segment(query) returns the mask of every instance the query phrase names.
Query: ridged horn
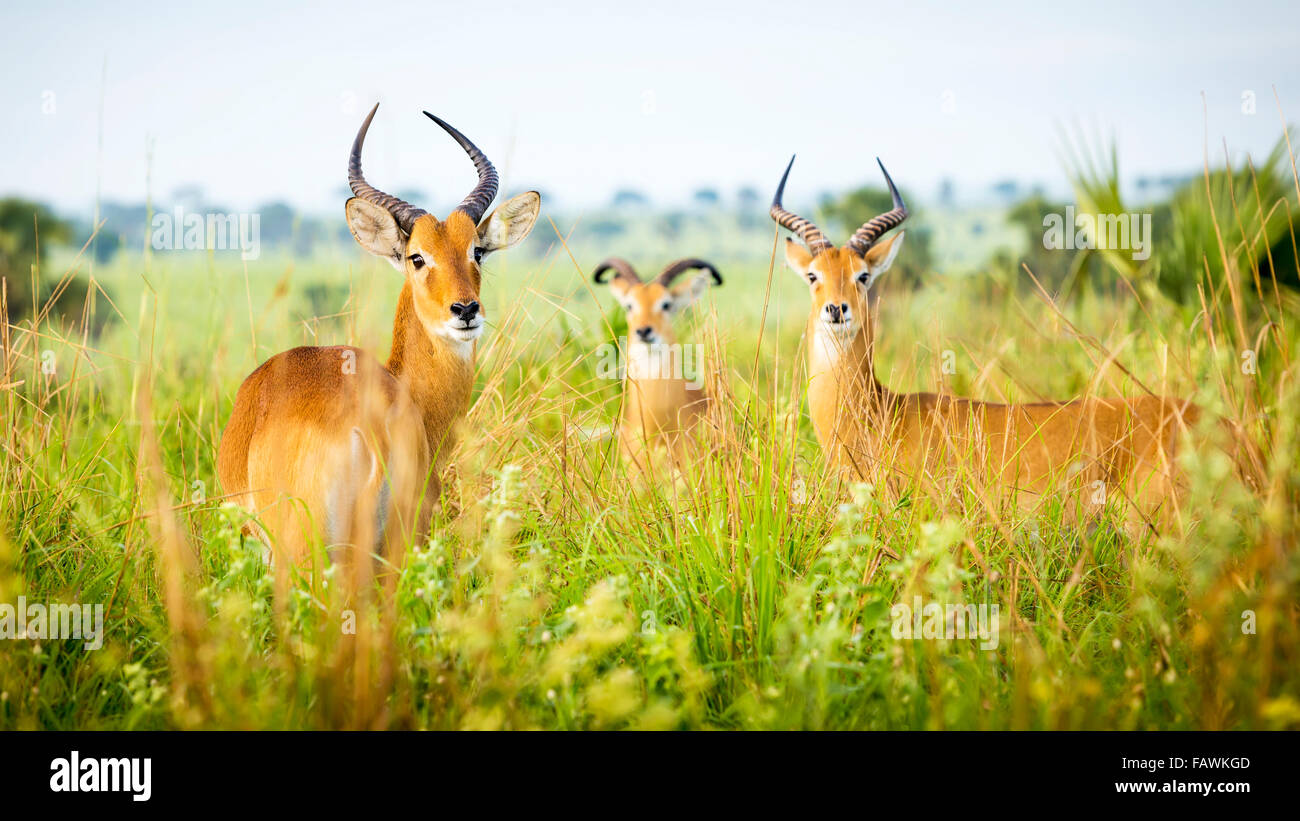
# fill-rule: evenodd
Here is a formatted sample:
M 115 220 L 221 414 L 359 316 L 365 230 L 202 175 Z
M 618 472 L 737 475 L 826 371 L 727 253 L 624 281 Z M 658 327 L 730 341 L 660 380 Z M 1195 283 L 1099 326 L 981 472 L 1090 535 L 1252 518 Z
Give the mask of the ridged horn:
M 847 245 L 858 254 L 865 257 L 866 253 L 881 235 L 900 224 L 910 215 L 897 188 L 882 162 L 877 158 L 878 163 L 887 183 L 892 199 L 892 209 L 872 219 L 861 226 L 848 241 Z
M 610 270 L 616 271 L 614 279 L 621 279 L 630 284 L 640 284 L 642 280 L 628 261 L 619 257 L 610 257 L 600 263 L 593 273 L 593 280 L 598 284 L 606 284 L 603 274 Z
M 451 125 L 427 111 L 422 112 L 447 132 L 466 152 L 473 162 L 478 174 L 478 182 L 457 208 L 471 218 L 474 223 L 478 223 L 497 195 L 499 183 L 498 174 L 486 155 L 467 138 Z
M 354 196 L 384 208 L 390 212 L 404 231 L 409 234 L 415 221 L 427 212 L 395 197 L 378 190 L 367 183 L 362 172 L 361 158 L 364 141 L 379 104 L 377 102 L 365 119 L 357 134 L 352 147 L 348 165 L 348 181 Z
M 667 266 L 655 279 L 665 288 L 669 287 L 674 279 L 686 271 L 695 269 L 706 270 L 711 274 L 715 285 L 722 285 L 722 277 L 716 268 L 708 262 L 694 258 L 685 258 L 676 261 Z
M 769 211 L 770 215 L 777 223 L 798 235 L 814 256 L 833 246 L 818 227 L 810 221 L 785 209 L 782 204 L 784 189 L 795 158 L 793 155 L 782 177 Z

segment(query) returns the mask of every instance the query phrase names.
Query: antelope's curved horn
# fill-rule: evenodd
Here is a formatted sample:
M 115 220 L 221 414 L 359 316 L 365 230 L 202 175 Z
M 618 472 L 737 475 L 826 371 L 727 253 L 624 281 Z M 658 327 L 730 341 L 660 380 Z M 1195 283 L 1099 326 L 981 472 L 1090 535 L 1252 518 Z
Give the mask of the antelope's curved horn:
M 821 230 L 812 222 L 785 209 L 782 204 L 784 188 L 795 158 L 793 155 L 782 177 L 769 211 L 770 215 L 777 223 L 797 234 L 814 256 L 833 246 Z
M 884 176 L 892 198 L 893 209 L 872 219 L 860 227 L 853 235 L 847 244 L 853 251 L 864 257 L 866 253 L 882 234 L 899 225 L 908 217 L 909 213 L 903 200 L 892 179 L 878 157 L 878 163 Z
M 598 284 L 606 284 L 603 274 L 611 269 L 615 271 L 615 279 L 621 279 L 630 284 L 639 284 L 643 282 L 631 264 L 627 260 L 617 257 L 610 257 L 600 263 L 593 273 L 593 280 Z
M 403 231 L 409 234 L 415 221 L 427 212 L 395 197 L 378 190 L 368 184 L 363 175 L 361 167 L 361 157 L 364 141 L 379 104 L 377 102 L 365 119 L 353 143 L 348 165 L 348 179 L 351 190 L 356 197 L 372 203 L 388 210 L 396 220 Z
M 708 271 L 712 277 L 715 285 L 722 285 L 722 277 L 716 268 L 708 262 L 694 258 L 685 258 L 676 261 L 667 266 L 655 279 L 665 288 L 669 287 L 674 279 L 684 272 L 690 270 L 699 269 Z
M 422 112 L 446 131 L 466 152 L 473 162 L 478 173 L 478 182 L 457 208 L 468 216 L 477 224 L 497 195 L 499 180 L 496 170 L 485 154 L 455 128 L 430 112 Z

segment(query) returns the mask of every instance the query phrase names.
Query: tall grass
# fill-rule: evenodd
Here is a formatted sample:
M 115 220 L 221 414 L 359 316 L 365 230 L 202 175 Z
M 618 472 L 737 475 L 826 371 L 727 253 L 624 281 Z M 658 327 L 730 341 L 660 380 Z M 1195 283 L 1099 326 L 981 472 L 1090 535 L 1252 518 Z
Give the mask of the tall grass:
M 1031 514 L 1011 509 L 975 482 L 953 496 L 918 485 L 885 492 L 826 470 L 803 406 L 805 288 L 790 272 L 751 263 L 732 271 L 680 335 L 705 346 L 719 423 L 702 459 L 681 476 L 650 484 L 627 473 L 606 430 L 618 416 L 619 384 L 598 377 L 596 347 L 619 334 L 619 319 L 553 231 L 529 241 L 552 244 L 541 264 L 494 260 L 484 280 L 492 331 L 481 344 L 475 397 L 430 540 L 412 547 L 383 583 L 329 569 L 315 586 L 269 572 L 215 483 L 215 448 L 239 380 L 268 355 L 296 344 L 359 344 L 383 355 L 399 284 L 383 263 L 356 255 L 316 260 L 269 258 L 244 266 L 225 255 L 124 258 L 94 273 L 116 297 L 91 308 L 121 315 L 103 339 L 45 321 L 4 324 L 5 447 L 0 488 L 0 601 L 103 602 L 107 608 L 105 648 L 92 652 L 79 642 L 0 641 L 0 728 L 306 727 L 531 728 L 1280 728 L 1300 726 L 1300 635 L 1296 632 L 1298 456 L 1295 298 L 1242 290 L 1236 254 L 1205 247 L 1199 300 L 1191 305 L 1090 290 L 1072 304 L 1054 305 L 1024 277 L 942 279 L 917 292 L 887 287 L 880 309 L 877 373 L 892 390 L 938 389 L 995 401 L 1158 392 L 1192 397 L 1210 413 L 1180 457 L 1189 485 L 1167 530 L 1130 536 L 1118 501 L 1082 527 L 1053 499 Z M 891 633 L 891 607 L 919 595 L 926 601 L 998 604 L 1003 628 L 995 649 L 968 639 L 898 640 Z M 954 353 L 955 374 L 941 368 L 945 350 Z

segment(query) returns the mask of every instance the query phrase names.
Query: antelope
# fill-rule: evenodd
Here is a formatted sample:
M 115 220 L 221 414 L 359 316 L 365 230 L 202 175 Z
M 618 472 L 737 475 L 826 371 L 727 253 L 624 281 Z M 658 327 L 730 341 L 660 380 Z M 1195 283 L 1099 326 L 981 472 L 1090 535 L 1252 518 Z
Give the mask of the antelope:
M 592 274 L 596 284 L 606 284 L 606 272 L 614 272 L 607 285 L 626 313 L 628 329 L 626 374 L 624 379 L 623 416 L 619 436 L 623 457 L 644 467 L 651 450 L 663 445 L 676 460 L 684 455 L 688 435 L 707 413 L 709 399 L 699 381 L 688 381 L 683 370 L 683 351 L 677 344 L 671 321 L 702 296 L 709 287 L 723 284 L 721 275 L 712 264 L 696 258 L 680 259 L 670 264 L 652 281 L 644 282 L 627 260 L 613 256 L 599 264 Z M 702 271 L 684 282 L 673 284 L 678 277 L 690 270 Z
M 260 514 L 262 535 L 270 535 L 277 555 L 299 563 L 320 536 L 329 548 L 350 544 L 387 550 L 425 533 L 441 491 L 440 475 L 470 402 L 477 342 L 488 318 L 480 299 L 482 259 L 489 253 L 516 245 L 528 235 L 539 213 L 540 197 L 534 190 L 511 198 L 482 220 L 498 191 L 498 175 L 488 157 L 454 127 L 426 111 L 425 115 L 452 137 L 474 162 L 477 184 L 445 221 L 369 185 L 361 171 L 361 156 L 365 138 L 379 104 L 363 121 L 351 148 L 347 176 L 353 196 L 345 203 L 345 216 L 352 235 L 363 249 L 386 260 L 405 277 L 394 316 L 392 349 L 386 364 L 351 346 L 299 347 L 274 355 L 250 374 L 239 388 L 218 452 L 218 473 L 224 489 L 241 506 Z
M 844 247 L 835 247 L 812 222 L 783 208 L 782 200 L 794 157 L 779 182 L 770 210 L 773 220 L 799 238 L 787 237 L 784 261 L 808 284 L 812 307 L 806 325 L 808 406 L 816 437 L 829 463 L 851 470 L 860 479 L 882 478 L 890 482 L 930 475 L 968 455 L 990 486 L 1013 491 L 1022 510 L 1063 479 L 1086 484 L 1096 492 L 1119 489 L 1134 503 L 1129 513 L 1153 514 L 1174 488 L 1171 463 L 1178 432 L 1198 418 L 1198 409 L 1187 401 L 1151 396 L 1128 399 L 1081 398 L 1071 401 L 1001 404 L 932 393 L 895 393 L 879 382 L 874 371 L 874 334 L 878 296 L 871 290 L 900 253 L 905 231 L 883 236 L 906 221 L 909 212 L 891 177 L 877 158 L 892 199 L 892 208 L 859 226 Z

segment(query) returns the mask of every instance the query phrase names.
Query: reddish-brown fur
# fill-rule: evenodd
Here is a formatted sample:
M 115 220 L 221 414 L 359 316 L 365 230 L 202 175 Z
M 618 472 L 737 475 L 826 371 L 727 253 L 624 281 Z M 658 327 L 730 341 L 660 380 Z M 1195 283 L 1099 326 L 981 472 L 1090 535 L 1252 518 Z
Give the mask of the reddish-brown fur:
M 447 339 L 437 329 L 450 318 L 449 304 L 478 300 L 481 278 L 471 250 L 478 236 L 475 224 L 459 210 L 442 222 L 427 214 L 416 220 L 405 250 L 406 281 L 400 294 L 393 327 L 393 348 L 386 367 L 360 349 L 343 347 L 297 348 L 272 357 L 248 377 L 239 390 L 218 454 L 218 469 L 223 488 L 245 507 L 258 513 L 281 553 L 301 561 L 318 534 L 324 534 L 327 545 L 378 540 L 391 545 L 426 532 L 433 505 L 440 495 L 439 472 L 455 442 L 455 427 L 468 407 L 473 379 L 475 342 Z M 429 263 L 417 271 L 410 258 L 418 253 Z
M 629 332 L 627 356 L 628 362 L 624 385 L 623 416 L 619 431 L 621 453 L 625 459 L 643 468 L 651 467 L 653 453 L 661 448 L 679 462 L 688 453 L 691 434 L 708 412 L 709 396 L 698 383 L 675 375 L 685 367 L 672 325 L 673 317 L 688 305 L 695 294 L 704 288 L 689 280 L 669 289 L 657 281 L 631 283 L 621 278 L 610 281 L 610 286 L 626 309 Z M 653 344 L 646 344 L 637 338 L 636 330 L 651 329 Z M 678 307 L 670 311 L 660 310 L 665 299 L 673 301 Z
M 1041 494 L 1068 485 L 1094 494 L 1119 492 L 1136 504 L 1136 511 L 1145 516 L 1155 514 L 1174 487 L 1173 455 L 1179 433 L 1198 418 L 1197 409 L 1187 401 L 1151 396 L 1129 399 L 1088 398 L 1074 401 L 1007 405 L 927 393 L 901 394 L 890 391 L 875 378 L 873 363 L 875 305 L 858 279 L 864 271 L 878 277 L 877 265 L 887 267 L 892 243 L 901 240 L 902 232 L 873 246 L 864 258 L 848 247 L 827 249 L 815 257 L 793 241 L 787 245 L 787 263 L 800 274 L 814 273 L 818 280 L 811 285 L 812 307 L 807 329 L 810 415 L 819 441 L 830 462 L 849 466 L 858 476 L 877 480 L 938 479 L 956 464 L 976 468 L 962 476 L 1017 493 L 1021 506 L 1033 506 Z M 824 304 L 845 305 L 861 325 L 851 338 L 837 338 L 822 320 Z

